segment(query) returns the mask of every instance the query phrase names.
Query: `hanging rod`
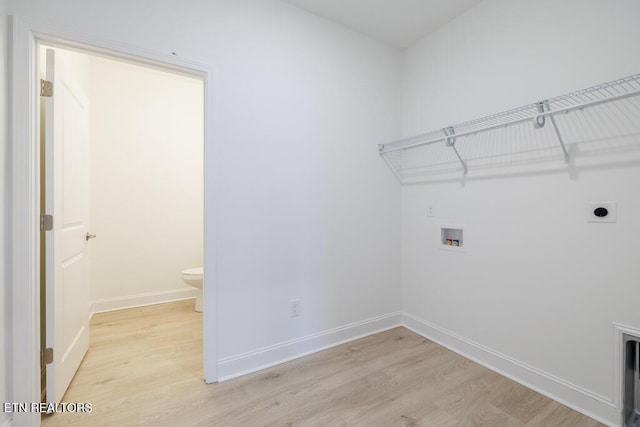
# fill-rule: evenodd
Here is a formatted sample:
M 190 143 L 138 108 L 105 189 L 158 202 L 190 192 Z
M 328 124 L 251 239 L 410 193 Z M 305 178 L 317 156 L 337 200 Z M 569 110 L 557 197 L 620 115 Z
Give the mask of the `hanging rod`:
M 539 128 L 544 126 L 546 117 L 549 118 L 565 157 L 565 162 L 570 158 L 554 116 L 640 95 L 640 73 L 631 76 L 539 102 L 456 125 L 446 127 L 441 130 L 425 133 L 383 144 L 379 144 L 379 154 L 384 155 L 390 153 L 433 144 L 440 142 L 446 142 L 447 146 L 452 148 L 462 165 L 465 173 L 467 172 L 467 165 L 456 149 L 454 144 L 456 139 L 462 137 L 530 121 L 534 122 L 534 127 Z M 593 98 L 598 96 L 601 98 L 585 100 L 585 98 Z

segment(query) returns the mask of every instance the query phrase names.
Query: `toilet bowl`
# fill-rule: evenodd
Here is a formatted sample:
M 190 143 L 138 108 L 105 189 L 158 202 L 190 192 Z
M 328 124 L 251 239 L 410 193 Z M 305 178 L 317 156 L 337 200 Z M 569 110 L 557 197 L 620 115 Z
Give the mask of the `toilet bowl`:
M 186 269 L 182 271 L 182 278 L 184 282 L 193 287 L 197 288 L 197 294 L 195 304 L 195 311 L 202 312 L 202 297 L 203 275 L 203 268 L 201 267 Z

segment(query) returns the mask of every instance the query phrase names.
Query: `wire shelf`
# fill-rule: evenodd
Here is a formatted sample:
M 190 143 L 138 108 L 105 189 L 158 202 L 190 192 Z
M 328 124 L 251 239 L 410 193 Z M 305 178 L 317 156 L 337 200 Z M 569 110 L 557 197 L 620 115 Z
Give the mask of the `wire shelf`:
M 597 149 L 598 142 L 615 138 L 632 139 L 634 143 L 640 141 L 640 73 L 631 76 L 481 118 L 391 142 L 379 145 L 379 152 L 401 183 L 410 182 L 436 174 L 461 171 L 466 174 L 468 170 L 562 159 L 568 163 L 570 157 L 570 147 L 578 143 L 589 143 L 592 149 Z

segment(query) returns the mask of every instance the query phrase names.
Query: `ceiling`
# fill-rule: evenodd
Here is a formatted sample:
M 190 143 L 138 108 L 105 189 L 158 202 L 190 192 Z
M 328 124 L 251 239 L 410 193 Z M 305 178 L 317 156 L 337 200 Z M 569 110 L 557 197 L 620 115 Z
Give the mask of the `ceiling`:
M 482 1 L 480 0 L 284 0 L 289 3 L 384 42 L 400 49 L 404 49 L 431 32 Z

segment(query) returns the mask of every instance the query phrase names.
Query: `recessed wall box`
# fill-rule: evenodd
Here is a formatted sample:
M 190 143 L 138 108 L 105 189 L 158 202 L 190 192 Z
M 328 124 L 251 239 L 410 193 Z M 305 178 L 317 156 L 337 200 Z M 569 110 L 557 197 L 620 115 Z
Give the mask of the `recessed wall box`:
M 631 336 L 624 334 L 623 339 L 624 368 L 623 375 L 623 405 L 624 427 L 640 427 L 640 337 Z
M 446 225 L 442 224 L 440 227 L 440 247 L 443 249 L 447 249 L 457 251 L 464 251 L 465 244 L 464 227 L 457 225 Z
M 591 202 L 587 203 L 587 211 L 586 213 L 588 222 L 592 222 L 617 223 L 617 203 L 609 201 L 610 202 Z

